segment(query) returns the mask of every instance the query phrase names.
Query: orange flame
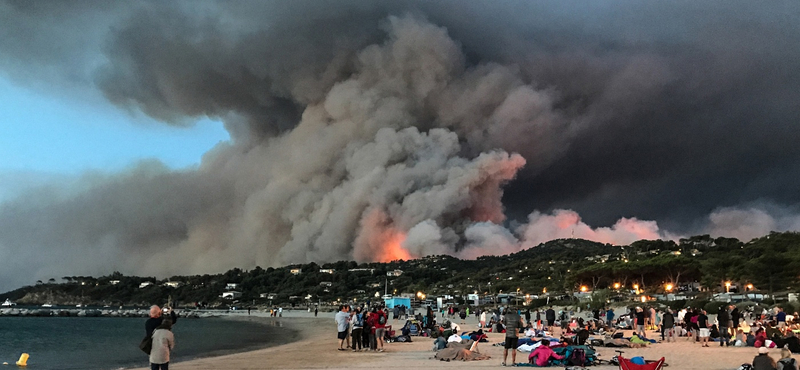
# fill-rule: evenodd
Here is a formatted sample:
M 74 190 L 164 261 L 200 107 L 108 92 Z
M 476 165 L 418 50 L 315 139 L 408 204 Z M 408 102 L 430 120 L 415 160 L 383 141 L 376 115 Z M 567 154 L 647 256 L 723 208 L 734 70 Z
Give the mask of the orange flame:
M 389 236 L 387 236 L 386 240 L 379 248 L 376 258 L 379 262 L 388 262 L 396 260 L 410 260 L 412 257 L 408 250 L 407 250 L 401 246 L 406 237 L 404 233 L 397 231 L 391 231 Z

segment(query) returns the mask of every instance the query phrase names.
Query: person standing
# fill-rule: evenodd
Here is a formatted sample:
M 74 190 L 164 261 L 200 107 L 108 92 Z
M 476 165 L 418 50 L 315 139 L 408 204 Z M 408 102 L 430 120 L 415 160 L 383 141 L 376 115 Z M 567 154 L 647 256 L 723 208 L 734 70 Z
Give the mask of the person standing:
M 731 320 L 730 315 L 728 311 L 726 306 L 722 306 L 719 310 L 717 320 L 719 324 L 720 342 L 720 346 L 724 346 L 729 345 L 730 339 L 730 334 L 729 329 Z
M 385 311 L 379 308 L 376 312 L 375 325 L 375 330 L 376 346 L 378 346 L 377 351 L 382 353 L 384 350 L 384 335 L 387 319 L 387 315 Z
M 701 341 L 703 347 L 709 347 L 708 342 L 710 335 L 710 330 L 708 326 L 708 318 L 705 310 L 700 310 L 697 316 L 697 324 L 699 333 L 699 337 Z
M 672 341 L 676 341 L 675 330 L 674 328 L 675 324 L 675 318 L 670 308 L 667 308 L 665 313 L 663 314 L 662 325 L 662 340 L 666 340 L 668 343 L 672 337 Z
M 529 307 L 527 310 L 526 308 L 525 315 L 524 313 L 526 325 L 531 323 L 531 313 Z
M 317 317 L 318 313 L 318 306 L 315 306 L 314 311 L 314 316 Z
M 555 324 L 556 314 L 551 305 L 546 311 L 545 313 L 548 329 L 554 336 L 554 328 Z
M 515 310 L 506 310 L 508 311 L 505 315 L 505 319 L 506 331 L 505 338 L 504 353 L 502 365 L 505 366 L 509 348 L 512 352 L 512 366 L 516 365 L 516 351 L 518 344 L 518 336 L 520 329 L 525 327 L 525 322 Z
M 786 316 L 787 316 L 783 308 L 777 307 L 776 308 L 778 312 L 775 315 L 778 326 L 778 329 L 783 333 L 786 329 Z
M 636 327 L 635 333 L 642 339 L 646 339 L 645 327 L 646 315 L 641 307 L 636 307 L 635 314 L 635 329 Z
M 170 361 L 170 352 L 174 347 L 175 343 L 173 334 L 171 331 L 172 325 L 172 321 L 166 318 L 154 331 L 152 335 L 152 347 L 149 358 L 150 366 L 151 370 L 168 370 L 168 366 Z
M 731 335 L 734 335 L 739 326 L 740 322 L 742 318 L 740 314 L 739 309 L 735 305 L 731 305 L 730 317 L 731 319 Z
M 485 328 L 486 326 L 486 313 L 487 312 L 483 311 L 480 314 L 480 328 Z
M 351 319 L 352 325 L 352 331 L 351 335 L 352 339 L 352 352 L 361 351 L 362 347 L 364 322 L 363 321 L 363 315 L 361 312 L 361 308 L 357 307 L 353 312 Z
M 335 316 L 335 321 L 337 325 L 338 334 L 337 337 L 339 340 L 339 346 L 338 351 L 345 351 L 344 345 L 347 337 L 347 332 L 349 324 L 350 316 L 348 312 L 349 307 L 345 305 L 340 305 L 338 311 Z

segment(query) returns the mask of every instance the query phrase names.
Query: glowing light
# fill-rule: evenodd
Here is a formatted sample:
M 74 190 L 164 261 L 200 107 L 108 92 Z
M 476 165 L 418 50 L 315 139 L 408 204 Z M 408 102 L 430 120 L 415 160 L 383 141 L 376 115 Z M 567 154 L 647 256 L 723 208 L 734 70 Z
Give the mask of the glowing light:
M 613 287 L 615 288 L 613 289 L 619 289 L 621 285 L 620 283 L 614 283 Z
M 665 285 L 666 292 L 667 291 L 672 291 L 673 289 L 673 285 L 669 283 Z
M 730 281 L 726 281 L 725 283 L 726 291 L 727 292 L 729 293 L 730 291 L 731 282 Z
M 586 292 L 588 291 L 588 287 L 586 286 L 581 286 L 580 288 L 581 292 Z
M 412 257 L 408 250 L 407 250 L 401 246 L 406 237 L 404 233 L 397 231 L 395 231 L 388 237 L 386 242 L 381 246 L 378 252 L 377 260 L 381 262 L 389 262 L 397 260 L 410 260 Z
M 647 298 L 644 296 L 641 297 L 641 302 L 644 303 L 647 301 Z
M 542 292 L 545 293 L 547 293 L 547 288 L 545 288 L 547 287 L 543 288 Z
M 753 290 L 754 288 L 753 284 L 747 284 L 746 288 L 749 290 Z

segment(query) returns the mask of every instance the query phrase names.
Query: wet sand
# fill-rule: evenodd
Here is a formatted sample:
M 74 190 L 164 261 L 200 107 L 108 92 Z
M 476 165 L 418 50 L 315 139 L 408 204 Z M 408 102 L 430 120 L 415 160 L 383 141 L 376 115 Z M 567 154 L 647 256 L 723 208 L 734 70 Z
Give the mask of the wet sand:
M 285 313 L 284 318 L 255 317 L 251 316 L 249 320 L 271 321 L 297 331 L 297 341 L 263 349 L 214 357 L 201 358 L 189 361 L 170 363 L 170 369 L 348 369 L 356 368 L 411 369 L 434 366 L 444 368 L 501 368 L 503 348 L 491 344 L 503 341 L 504 334 L 488 333 L 490 343 L 479 343 L 479 351 L 493 357 L 489 360 L 469 362 L 443 362 L 432 359 L 435 353 L 431 351 L 432 339 L 412 336 L 413 343 L 387 343 L 384 353 L 339 351 L 335 325 L 332 313 L 320 313 L 318 319 L 305 312 Z M 710 343 L 711 347 L 705 348 L 685 338 L 681 338 L 675 343 L 658 343 L 642 349 L 623 348 L 625 357 L 642 356 L 649 360 L 665 357 L 670 369 L 683 370 L 732 370 L 744 363 L 750 363 L 758 351 L 751 347 L 742 348 L 720 347 L 718 343 Z M 615 355 L 614 348 L 597 348 L 601 359 L 609 359 Z M 465 331 L 476 327 L 477 321 L 472 316 L 461 328 Z M 517 352 L 517 362 L 526 362 L 528 353 Z M 779 357 L 780 349 L 771 349 L 770 354 L 776 361 Z M 389 320 L 397 330 L 402 325 L 401 321 Z M 596 369 L 619 369 L 615 366 L 595 366 Z M 176 338 L 179 347 L 181 338 Z M 656 338 L 656 333 L 652 333 L 652 338 Z

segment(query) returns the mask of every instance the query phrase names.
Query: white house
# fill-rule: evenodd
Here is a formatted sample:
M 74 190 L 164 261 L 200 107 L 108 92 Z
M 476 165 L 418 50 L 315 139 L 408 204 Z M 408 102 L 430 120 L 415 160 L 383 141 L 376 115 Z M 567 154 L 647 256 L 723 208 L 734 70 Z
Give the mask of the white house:
M 145 281 L 145 282 L 140 283 L 139 288 L 144 288 L 148 286 L 153 285 L 153 283 L 149 281 Z
M 335 269 L 320 269 L 319 271 L 320 273 L 324 273 L 333 274 L 335 271 Z
M 111 280 L 108 282 L 112 285 L 116 285 L 120 283 L 120 280 Z
M 302 269 L 298 268 L 295 268 L 290 270 L 290 273 L 294 275 L 298 275 L 302 273 Z
M 229 291 L 227 292 L 223 292 L 221 296 L 224 299 L 233 299 L 240 298 L 242 295 L 242 293 L 237 291 Z
M 322 282 L 321 281 L 320 286 L 326 287 L 330 287 L 332 286 L 332 282 Z
M 389 277 L 395 277 L 400 276 L 404 273 L 403 272 L 402 270 L 392 270 L 394 271 L 389 271 L 385 274 Z
M 238 288 L 239 284 L 235 283 L 227 283 L 226 285 L 226 289 L 233 290 Z
M 169 281 L 165 282 L 161 285 L 173 288 L 177 288 L 182 284 L 179 282 L 172 281 Z

